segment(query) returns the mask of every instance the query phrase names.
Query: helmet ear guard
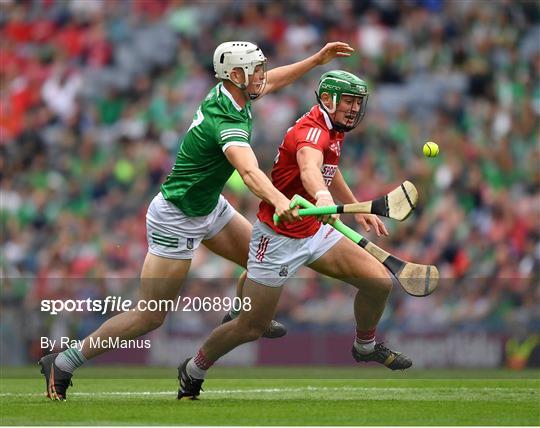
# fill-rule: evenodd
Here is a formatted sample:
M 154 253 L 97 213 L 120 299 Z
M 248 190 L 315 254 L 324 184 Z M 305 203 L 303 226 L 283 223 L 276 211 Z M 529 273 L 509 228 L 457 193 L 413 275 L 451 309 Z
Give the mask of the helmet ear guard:
M 328 108 L 322 101 L 320 97 L 323 94 L 319 94 L 315 91 L 316 98 L 318 102 L 327 113 L 332 114 L 336 112 L 338 103 L 337 100 L 337 94 L 328 94 L 332 96 L 332 107 Z

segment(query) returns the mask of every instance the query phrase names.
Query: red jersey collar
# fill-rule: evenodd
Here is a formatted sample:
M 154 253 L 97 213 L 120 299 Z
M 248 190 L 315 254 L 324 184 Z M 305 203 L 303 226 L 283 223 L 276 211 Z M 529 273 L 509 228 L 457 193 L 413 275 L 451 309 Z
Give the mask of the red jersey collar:
M 327 127 L 330 130 L 334 129 L 331 121 L 329 117 L 327 112 L 322 109 L 320 105 L 318 106 L 317 106 L 323 117 Z

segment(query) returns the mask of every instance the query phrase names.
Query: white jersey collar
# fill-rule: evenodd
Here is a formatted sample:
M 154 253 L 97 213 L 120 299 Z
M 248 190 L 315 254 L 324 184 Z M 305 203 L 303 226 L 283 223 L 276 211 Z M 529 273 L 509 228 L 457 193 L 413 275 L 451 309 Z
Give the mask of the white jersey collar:
M 229 98 L 234 107 L 240 112 L 242 109 L 239 104 L 235 101 L 233 96 L 232 95 L 225 87 L 221 81 L 218 86 L 218 90 L 221 90 L 224 95 Z
M 327 112 L 322 109 L 320 105 L 318 107 L 324 118 L 326 124 L 329 130 L 332 130 L 333 128 L 332 123 L 329 117 Z

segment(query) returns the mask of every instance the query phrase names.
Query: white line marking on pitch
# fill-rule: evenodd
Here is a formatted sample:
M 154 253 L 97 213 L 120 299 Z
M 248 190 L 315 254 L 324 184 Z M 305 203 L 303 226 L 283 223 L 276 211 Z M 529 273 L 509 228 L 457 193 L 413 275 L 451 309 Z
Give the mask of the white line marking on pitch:
M 510 394 L 531 393 L 535 394 L 538 392 L 532 388 L 502 388 L 498 387 L 468 388 L 418 388 L 396 387 L 391 388 L 379 387 L 321 387 L 305 386 L 307 387 L 287 388 L 261 388 L 229 389 L 213 390 L 205 391 L 203 395 L 237 394 L 270 393 L 321 392 L 358 392 L 381 393 L 405 393 L 409 394 L 420 393 L 424 394 L 438 392 L 447 395 L 459 394 L 463 392 L 478 393 L 502 393 Z M 115 391 L 93 392 L 69 392 L 73 396 L 123 396 L 127 397 L 132 396 L 144 396 L 177 395 L 175 390 L 168 391 Z M 0 397 L 20 397 L 43 396 L 45 393 L 8 393 L 0 393 Z M 477 399 L 483 399 L 480 395 Z

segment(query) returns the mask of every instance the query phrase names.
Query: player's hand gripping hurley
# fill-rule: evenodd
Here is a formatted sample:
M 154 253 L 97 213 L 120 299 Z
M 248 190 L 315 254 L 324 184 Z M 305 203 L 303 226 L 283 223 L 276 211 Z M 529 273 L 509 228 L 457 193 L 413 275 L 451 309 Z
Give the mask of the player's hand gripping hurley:
M 426 296 L 432 293 L 438 287 L 439 274 L 438 270 L 435 266 L 418 264 L 404 261 L 390 254 L 371 242 L 339 220 L 335 220 L 331 226 L 333 227 L 345 236 L 362 247 L 391 271 L 405 291 L 412 296 Z M 291 201 L 291 207 L 298 206 L 306 208 L 314 208 L 315 206 L 304 198 L 296 194 Z

